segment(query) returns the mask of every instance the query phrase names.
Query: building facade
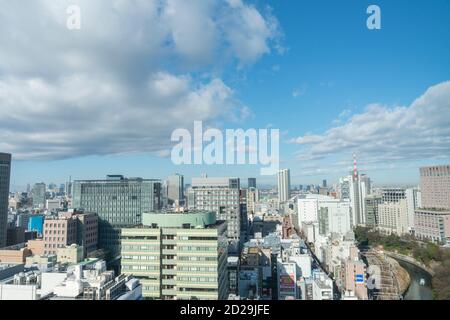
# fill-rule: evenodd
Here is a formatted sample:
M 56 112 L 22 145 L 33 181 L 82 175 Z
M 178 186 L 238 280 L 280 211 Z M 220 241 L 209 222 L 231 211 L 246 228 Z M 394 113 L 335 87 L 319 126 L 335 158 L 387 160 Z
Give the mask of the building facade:
M 217 212 L 217 220 L 222 220 L 227 222 L 227 230 L 229 245 L 229 253 L 238 253 L 240 248 L 241 225 L 240 200 L 240 182 L 239 178 L 193 178 L 191 187 L 188 191 L 188 206 L 189 210 L 203 210 Z
M 39 208 L 41 209 L 45 207 L 46 201 L 46 184 L 44 183 L 37 183 L 33 186 L 32 191 L 32 199 L 33 207 L 35 208 Z
M 450 209 L 450 165 L 443 165 L 439 166 L 433 166 L 420 168 L 420 189 L 422 193 L 421 197 L 422 207 L 429 209 L 433 208 L 438 209 Z
M 279 203 L 285 202 L 289 200 L 290 196 L 291 189 L 290 178 L 290 170 L 288 169 L 283 169 L 278 172 L 278 199 Z
M 138 278 L 142 284 L 143 296 L 149 299 L 160 299 L 167 300 L 180 299 L 223 300 L 228 297 L 227 242 L 226 223 L 222 221 L 217 221 L 215 212 L 205 212 L 195 211 L 184 213 L 167 213 L 153 212 L 144 214 L 142 226 L 133 228 L 123 228 L 122 233 L 122 252 L 121 269 L 122 273 Z
M 184 201 L 184 179 L 183 175 L 179 174 L 176 174 L 169 176 L 167 180 L 168 186 L 168 199 L 170 203 L 178 204 L 182 204 Z
M 11 155 L 4 153 L 0 153 L 0 248 L 5 247 L 7 243 L 7 229 L 8 207 L 9 191 L 10 183 L 11 161 Z
M 99 217 L 99 239 L 98 244 L 99 248 L 109 251 L 111 260 L 115 258 L 120 254 L 120 231 L 122 227 L 126 227 L 138 225 L 142 223 L 142 213 L 157 210 L 161 208 L 161 181 L 138 178 L 128 178 L 118 175 L 109 175 L 106 180 L 93 180 L 75 181 L 73 184 L 73 208 L 97 213 Z

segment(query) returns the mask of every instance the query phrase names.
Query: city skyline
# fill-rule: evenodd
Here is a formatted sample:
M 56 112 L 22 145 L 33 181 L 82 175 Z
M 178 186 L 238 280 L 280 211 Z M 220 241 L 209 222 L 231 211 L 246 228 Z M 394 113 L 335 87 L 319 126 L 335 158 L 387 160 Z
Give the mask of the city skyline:
M 369 30 L 366 26 L 368 2 L 355 0 L 342 3 L 327 1 L 301 1 L 293 3 L 273 1 L 213 1 L 209 4 L 194 3 L 187 6 L 181 1 L 162 1 L 158 4 L 130 4 L 80 0 L 81 30 L 66 29 L 66 2 L 53 4 L 37 0 L 24 9 L 13 3 L 5 3 L 0 10 L 2 15 L 0 43 L 4 49 L 0 62 L 0 142 L 0 151 L 13 154 L 11 181 L 13 188 L 40 181 L 64 183 L 70 175 L 75 179 L 97 179 L 109 174 L 163 179 L 175 172 L 182 172 L 187 181 L 205 172 L 212 176 L 256 177 L 261 185 L 276 185 L 276 176 L 259 176 L 259 165 L 174 166 L 169 157 L 171 132 L 177 128 L 191 128 L 197 119 L 215 128 L 280 128 L 280 167 L 291 169 L 292 185 L 319 183 L 324 179 L 332 183 L 352 169 L 352 155 L 356 152 L 360 171 L 370 175 L 376 185 L 417 185 L 419 181 L 418 167 L 443 164 L 450 162 L 449 128 L 450 96 L 450 51 L 448 22 L 450 15 L 449 1 L 377 1 L 382 13 L 382 30 Z M 122 50 L 123 43 L 128 43 L 131 50 Z M 11 22 L 19 18 L 20 25 Z M 102 50 L 96 43 L 104 44 Z

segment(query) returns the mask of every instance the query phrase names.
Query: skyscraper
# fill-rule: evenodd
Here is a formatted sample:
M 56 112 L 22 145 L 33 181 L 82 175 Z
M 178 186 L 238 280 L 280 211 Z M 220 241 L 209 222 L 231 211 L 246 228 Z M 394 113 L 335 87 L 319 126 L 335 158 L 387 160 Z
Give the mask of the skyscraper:
M 240 248 L 241 215 L 240 212 L 240 182 L 239 178 L 193 178 L 191 187 L 188 191 L 188 206 L 189 210 L 203 210 L 212 211 L 217 213 L 217 219 L 227 221 L 227 230 L 229 245 L 229 253 L 238 253 Z
M 45 207 L 46 193 L 46 187 L 45 183 L 37 183 L 33 186 L 32 191 L 32 199 L 33 207 L 36 208 L 43 208 Z
M 291 189 L 290 184 L 290 170 L 288 169 L 284 169 L 279 171 L 278 176 L 278 197 L 279 203 L 286 202 L 290 197 L 290 193 Z
M 382 202 L 382 197 L 378 195 L 370 195 L 365 198 L 365 204 L 366 226 L 373 227 L 377 227 L 379 223 L 380 219 L 379 214 L 378 207 Z
M 4 153 L 0 153 L 0 248 L 5 247 L 7 242 L 7 226 L 8 208 L 9 190 L 10 182 L 11 160 L 11 155 Z
M 74 181 L 73 186 L 73 208 L 95 213 L 99 215 L 99 248 L 108 250 L 111 254 L 111 258 L 115 258 L 120 252 L 120 228 L 138 225 L 142 223 L 142 213 L 160 209 L 161 205 L 161 181 L 138 178 L 128 178 L 118 175 L 108 175 L 106 180 L 96 180 Z
M 176 173 L 176 174 L 169 176 L 167 180 L 168 186 L 168 199 L 170 203 L 175 203 L 182 204 L 184 201 L 184 179 L 183 175 Z
M 252 188 L 256 188 L 256 178 L 248 178 L 248 189 Z

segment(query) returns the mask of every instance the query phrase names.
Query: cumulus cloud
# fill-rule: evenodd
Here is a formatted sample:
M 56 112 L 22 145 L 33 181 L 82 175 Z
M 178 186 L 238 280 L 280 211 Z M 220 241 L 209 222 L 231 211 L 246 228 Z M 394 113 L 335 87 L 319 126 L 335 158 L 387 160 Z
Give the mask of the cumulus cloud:
M 420 97 L 415 100 L 410 106 L 400 106 L 390 107 L 379 104 L 370 104 L 363 113 L 353 115 L 344 124 L 333 127 L 322 134 L 315 135 L 311 134 L 299 137 L 291 141 L 304 147 L 299 153 L 300 160 L 318 160 L 350 154 L 354 152 L 368 164 L 382 163 L 387 164 L 394 161 L 430 160 L 450 157 L 450 80 L 431 87 Z
M 191 128 L 195 119 L 213 123 L 222 119 L 234 121 L 250 115 L 250 110 L 235 98 L 234 90 L 221 79 L 219 70 L 224 67 L 248 66 L 276 47 L 279 29 L 276 19 L 270 12 L 265 14 L 243 1 L 204 1 L 164 0 L 149 1 L 145 0 L 60 0 L 6 1 L 0 0 L 0 107 L 0 150 L 13 153 L 18 159 L 57 159 L 77 156 L 149 152 L 162 155 L 167 152 L 172 130 L 181 127 Z M 74 4 L 81 8 L 81 30 L 70 30 L 66 28 L 68 6 Z

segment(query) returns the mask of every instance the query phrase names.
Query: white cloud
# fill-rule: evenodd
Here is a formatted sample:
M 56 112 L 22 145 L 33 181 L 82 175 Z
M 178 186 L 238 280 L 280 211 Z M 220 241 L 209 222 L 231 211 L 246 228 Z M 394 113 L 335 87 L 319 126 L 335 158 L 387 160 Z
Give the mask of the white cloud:
M 299 159 L 304 160 L 336 159 L 337 156 L 357 152 L 359 158 L 365 159 L 365 163 L 382 163 L 387 164 L 393 161 L 427 160 L 445 158 L 450 158 L 450 80 L 431 87 L 420 97 L 409 106 L 388 107 L 380 104 L 374 104 L 367 106 L 365 112 L 354 115 L 343 124 L 331 128 L 324 133 L 319 135 L 311 134 L 299 137 L 291 141 L 304 146 L 299 153 Z
M 276 44 L 279 32 L 274 15 L 260 13 L 257 8 L 242 1 L 213 1 L 193 0 L 188 3 L 183 0 L 58 0 L 38 0 L 22 2 L 0 0 L 0 134 L 0 150 L 13 153 L 19 159 L 50 159 L 97 154 L 111 154 L 149 152 L 161 155 L 166 154 L 172 129 L 182 127 L 191 128 L 195 119 L 213 123 L 223 119 L 234 121 L 250 115 L 250 110 L 235 99 L 234 90 L 221 80 L 219 70 L 225 66 L 248 65 L 270 52 L 270 48 Z M 71 31 L 66 28 L 67 6 L 77 4 L 81 9 L 81 30 Z

